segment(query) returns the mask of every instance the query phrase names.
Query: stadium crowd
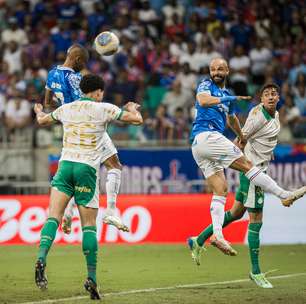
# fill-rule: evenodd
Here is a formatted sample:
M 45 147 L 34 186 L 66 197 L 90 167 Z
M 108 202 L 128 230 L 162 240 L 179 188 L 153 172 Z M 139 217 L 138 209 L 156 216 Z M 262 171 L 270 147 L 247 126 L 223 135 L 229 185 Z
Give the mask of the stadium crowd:
M 243 123 L 250 108 L 258 101 L 256 94 L 260 86 L 267 82 L 273 81 L 281 87 L 280 118 L 283 126 L 279 140 L 286 141 L 306 137 L 306 7 L 303 0 L 200 1 L 194 0 L 125 0 L 117 1 L 79 0 L 48 0 L 8 1 L 0 0 L 0 96 L 1 136 L 14 137 L 14 131 L 35 126 L 32 109 L 34 102 L 44 100 L 44 86 L 48 71 L 52 66 L 63 63 L 67 49 L 73 42 L 85 45 L 90 51 L 89 70 L 103 76 L 106 83 L 105 101 L 121 106 L 126 102 L 131 100 L 139 102 L 142 106 L 144 121 L 142 128 L 124 126 L 119 123 L 110 126 L 109 132 L 114 139 L 147 141 L 156 140 L 168 143 L 178 139 L 187 143 L 190 126 L 192 122 L 194 98 L 197 81 L 209 74 L 208 65 L 211 59 L 221 56 L 228 60 L 231 71 L 229 86 L 235 95 L 250 95 L 255 97 L 252 102 L 237 102 L 237 113 Z M 119 36 L 121 43 L 120 51 L 115 56 L 101 57 L 93 50 L 92 43 L 96 35 L 103 30 L 111 30 Z

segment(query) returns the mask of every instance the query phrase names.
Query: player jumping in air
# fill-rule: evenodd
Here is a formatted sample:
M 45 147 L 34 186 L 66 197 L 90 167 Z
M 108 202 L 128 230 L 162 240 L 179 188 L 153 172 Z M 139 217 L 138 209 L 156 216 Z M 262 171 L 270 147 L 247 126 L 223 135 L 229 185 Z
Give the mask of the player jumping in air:
M 35 265 L 35 282 L 40 289 L 46 289 L 48 284 L 45 272 L 47 255 L 55 238 L 59 224 L 69 201 L 73 196 L 80 214 L 83 235 L 82 248 L 86 259 L 88 274 L 84 287 L 89 292 L 92 299 L 100 299 L 96 281 L 97 249 L 98 251 L 96 232 L 96 219 L 99 206 L 99 171 L 105 143 L 105 137 L 107 125 L 110 121 L 117 120 L 137 125 L 142 123 L 142 116 L 137 110 L 139 105 L 131 102 L 127 104 L 123 110 L 114 105 L 100 102 L 103 98 L 104 82 L 99 76 L 89 74 L 84 76 L 80 83 L 80 87 L 85 96 L 71 103 L 64 104 L 48 115 L 42 111 L 42 105 L 36 104 L 34 108 L 38 123 L 43 126 L 47 126 L 59 121 L 63 124 L 64 134 L 62 151 L 58 170 L 52 181 L 48 218 L 42 229 L 38 255 L 38 259 Z
M 273 151 L 277 144 L 277 136 L 280 130 L 279 114 L 276 110 L 276 106 L 279 100 L 279 87 L 272 83 L 263 86 L 260 95 L 261 103 L 257 106 L 253 108 L 249 114 L 242 131 L 244 137 L 247 141 L 246 145 L 236 142 L 244 152 L 247 158 L 255 165 L 265 171 L 267 170 L 269 163 L 273 155 Z M 264 199 L 264 191 L 259 187 L 252 185 L 243 173 L 240 173 L 240 186 L 237 191 L 235 202 L 231 210 L 225 213 L 223 228 L 232 222 L 242 217 L 247 210 L 249 214 L 248 239 L 249 251 L 252 268 L 250 273 L 250 277 L 259 287 L 266 288 L 272 288 L 272 285 L 261 272 L 259 264 L 260 230 L 262 226 Z M 213 231 L 212 224 L 197 236 L 197 243 L 202 247 L 207 239 L 212 235 Z
M 306 186 L 292 192 L 282 189 L 277 183 L 254 164 L 244 156 L 240 149 L 223 135 L 226 124 L 227 116 L 229 125 L 235 132 L 241 145 L 244 145 L 246 140 L 241 130 L 238 119 L 234 113 L 235 102 L 240 99 L 248 100 L 251 97 L 231 96 L 225 86 L 225 82 L 229 72 L 227 62 L 223 59 L 219 58 L 211 61 L 210 66 L 210 79 L 205 79 L 200 82 L 197 89 L 196 102 L 196 114 L 191 135 L 193 156 L 197 164 L 202 171 L 213 194 L 211 205 L 211 213 L 213 229 L 213 234 L 211 238 L 211 244 L 217 247 L 225 253 L 231 255 L 236 255 L 237 253 L 223 237 L 222 226 L 224 222 L 225 216 L 224 206 L 226 201 L 227 191 L 227 184 L 224 173 L 224 169 L 228 167 L 239 171 L 243 173 L 246 179 L 250 181 L 251 185 L 260 187 L 263 191 L 271 193 L 279 197 L 285 206 L 290 206 L 294 201 L 303 196 L 306 192 Z M 195 237 L 188 238 L 188 244 L 191 250 L 193 258 L 199 266 L 200 263 L 199 258 L 203 244 Z
M 82 95 L 79 85 L 83 74 L 87 74 L 86 65 L 89 58 L 87 50 L 80 45 L 74 44 L 68 50 L 66 59 L 63 65 L 57 66 L 49 71 L 46 84 L 45 99 L 45 106 L 49 108 L 52 104 L 54 95 L 60 104 L 65 104 L 70 103 L 80 98 Z M 122 166 L 118 157 L 117 151 L 106 131 L 104 134 L 104 147 L 101 160 L 107 169 L 106 189 L 107 201 L 107 208 L 103 220 L 104 223 L 114 225 L 119 229 L 125 231 L 129 231 L 128 227 L 122 223 L 120 218 L 115 215 L 116 207 L 116 202 L 120 187 Z M 62 222 L 62 230 L 66 233 L 70 234 L 74 206 L 76 206 L 73 197 L 67 207 Z

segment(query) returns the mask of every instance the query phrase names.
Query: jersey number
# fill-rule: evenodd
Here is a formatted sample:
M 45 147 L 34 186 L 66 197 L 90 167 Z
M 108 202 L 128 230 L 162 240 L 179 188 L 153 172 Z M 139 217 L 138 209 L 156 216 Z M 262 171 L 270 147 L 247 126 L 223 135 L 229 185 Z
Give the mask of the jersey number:
M 68 124 L 65 126 L 65 130 L 63 140 L 63 146 L 66 148 L 72 148 L 91 149 L 95 148 L 97 143 L 97 139 L 95 134 L 88 133 L 88 129 L 92 129 L 92 130 L 96 129 L 94 124 L 84 124 L 80 125 L 72 124 Z

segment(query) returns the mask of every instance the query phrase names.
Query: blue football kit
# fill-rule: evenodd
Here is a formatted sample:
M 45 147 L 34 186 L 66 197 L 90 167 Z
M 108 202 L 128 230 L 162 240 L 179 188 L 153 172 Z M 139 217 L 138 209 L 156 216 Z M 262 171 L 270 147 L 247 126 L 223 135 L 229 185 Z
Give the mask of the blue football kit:
M 196 135 L 202 132 L 209 131 L 217 131 L 223 134 L 226 126 L 226 114 L 232 115 L 235 113 L 234 98 L 226 88 L 221 88 L 216 85 L 211 79 L 202 79 L 198 84 L 196 94 L 203 93 L 216 97 L 222 98 L 223 100 L 220 104 L 204 107 L 200 105 L 198 101 L 196 101 L 195 106 L 196 111 L 190 138 L 192 142 Z
M 83 95 L 81 90 L 79 86 L 82 76 L 80 72 L 76 72 L 72 69 L 68 67 L 60 66 L 58 65 L 49 71 L 45 87 L 53 92 L 57 99 L 60 105 L 64 105 L 63 104 L 72 102 L 79 99 Z

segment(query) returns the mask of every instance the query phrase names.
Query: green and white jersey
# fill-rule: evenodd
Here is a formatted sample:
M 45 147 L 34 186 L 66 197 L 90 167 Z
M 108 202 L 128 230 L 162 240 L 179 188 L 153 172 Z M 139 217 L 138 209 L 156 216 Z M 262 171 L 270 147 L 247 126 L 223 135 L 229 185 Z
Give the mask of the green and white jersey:
M 63 129 L 64 133 L 63 138 L 63 146 L 60 161 L 64 160 L 88 164 L 96 169 L 100 167 L 102 152 L 104 148 L 104 137 L 107 136 L 106 131 L 108 123 L 113 120 L 120 119 L 123 111 L 118 107 L 108 103 L 95 102 L 94 100 L 87 98 L 81 98 L 81 99 L 61 106 L 51 113 L 52 118 L 63 123 Z
M 247 119 L 242 131 L 247 140 L 247 143 L 245 147 L 244 152 L 245 156 L 256 165 L 261 164 L 264 169 L 266 170 L 268 166 L 268 162 L 272 159 L 273 151 L 277 144 L 277 137 L 280 131 L 279 113 L 277 111 L 274 118 L 265 109 L 262 104 L 260 104 L 253 108 L 250 112 Z

